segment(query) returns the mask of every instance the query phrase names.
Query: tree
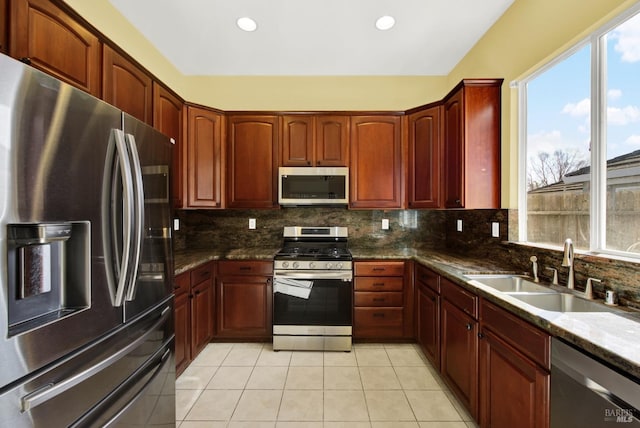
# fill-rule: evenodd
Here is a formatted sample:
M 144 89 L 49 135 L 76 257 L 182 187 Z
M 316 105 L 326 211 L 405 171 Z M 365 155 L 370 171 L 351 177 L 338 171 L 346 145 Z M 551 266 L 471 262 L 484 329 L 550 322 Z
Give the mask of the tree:
M 538 188 L 547 186 L 561 181 L 566 174 L 580 169 L 588 165 L 588 161 L 582 158 L 578 152 L 569 152 L 562 150 L 556 150 L 551 154 L 544 152 L 538 152 L 537 156 L 530 158 L 527 170 L 527 186 L 529 191 Z

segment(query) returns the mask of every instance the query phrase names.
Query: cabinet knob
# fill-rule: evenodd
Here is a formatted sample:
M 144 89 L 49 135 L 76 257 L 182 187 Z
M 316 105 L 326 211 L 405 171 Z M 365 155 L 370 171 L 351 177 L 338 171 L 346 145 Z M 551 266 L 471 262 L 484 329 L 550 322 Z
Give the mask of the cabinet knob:
M 27 57 L 23 57 L 19 59 L 21 60 L 20 61 L 28 65 L 31 65 L 31 58 Z
M 316 163 L 318 166 L 321 165 L 321 161 L 319 159 Z
M 477 335 L 479 339 L 483 339 L 484 338 L 484 334 L 480 332 L 481 333 L 477 333 L 479 334 Z
M 306 161 L 307 165 L 311 166 L 309 165 L 311 165 L 311 161 L 308 160 Z
M 466 325 L 466 329 L 469 331 L 473 330 L 472 329 L 472 327 L 471 323 L 467 323 Z

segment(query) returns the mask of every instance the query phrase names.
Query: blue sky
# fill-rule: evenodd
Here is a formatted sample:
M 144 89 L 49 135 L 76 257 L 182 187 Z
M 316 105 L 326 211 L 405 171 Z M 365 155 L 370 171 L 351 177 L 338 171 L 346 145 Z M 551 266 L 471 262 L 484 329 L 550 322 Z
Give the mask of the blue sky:
M 528 84 L 527 99 L 528 106 L 527 131 L 527 145 L 529 155 L 534 155 L 538 151 L 552 152 L 558 149 L 572 152 L 576 151 L 587 160 L 589 156 L 590 126 L 590 46 L 586 45 L 567 59 L 542 74 Z M 609 33 L 607 39 L 607 159 L 640 149 L 640 15 L 636 15 Z

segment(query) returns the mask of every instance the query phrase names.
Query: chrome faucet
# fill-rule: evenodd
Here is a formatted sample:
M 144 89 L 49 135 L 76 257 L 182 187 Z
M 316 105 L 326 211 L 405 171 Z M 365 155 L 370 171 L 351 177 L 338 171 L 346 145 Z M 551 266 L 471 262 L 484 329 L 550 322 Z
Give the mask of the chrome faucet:
M 566 286 L 570 289 L 574 289 L 574 249 L 572 241 L 570 238 L 567 238 L 564 243 L 564 252 L 562 264 L 563 267 L 569 267 L 568 277 Z

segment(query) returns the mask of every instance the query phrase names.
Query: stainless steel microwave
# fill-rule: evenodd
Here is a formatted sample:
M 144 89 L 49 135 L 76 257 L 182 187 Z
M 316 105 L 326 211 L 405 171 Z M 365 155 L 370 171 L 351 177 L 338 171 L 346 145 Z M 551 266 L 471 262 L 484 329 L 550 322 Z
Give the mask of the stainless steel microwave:
M 278 203 L 285 206 L 324 205 L 347 205 L 349 201 L 349 169 L 345 167 L 280 167 L 278 177 Z

